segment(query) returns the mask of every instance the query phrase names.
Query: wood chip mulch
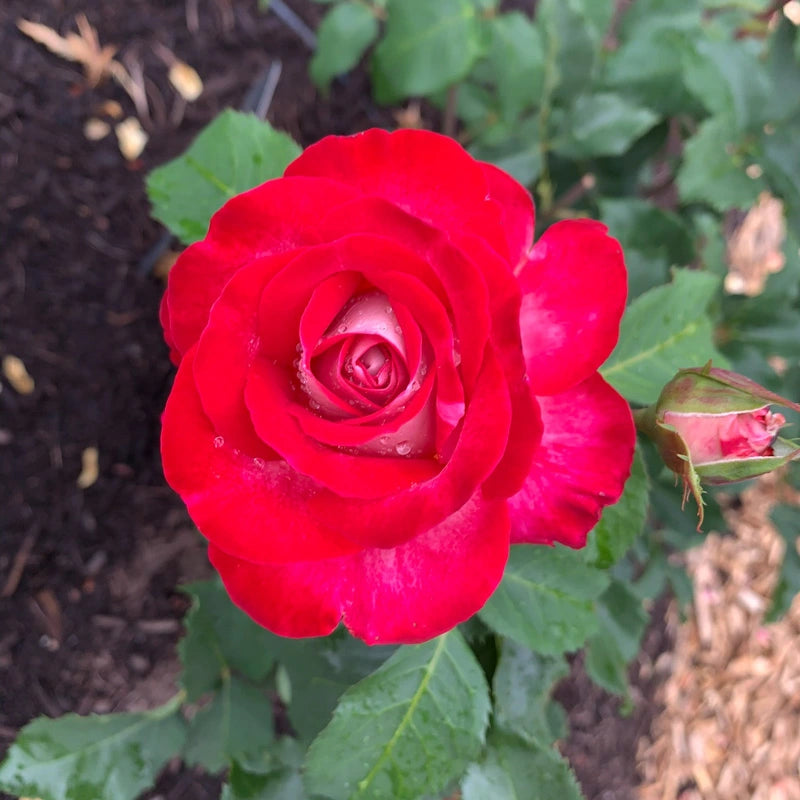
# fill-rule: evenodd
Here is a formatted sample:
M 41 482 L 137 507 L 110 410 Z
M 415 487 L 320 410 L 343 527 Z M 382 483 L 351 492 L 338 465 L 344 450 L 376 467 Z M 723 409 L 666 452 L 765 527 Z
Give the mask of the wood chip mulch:
M 776 502 L 798 502 L 798 496 L 772 474 L 742 493 L 743 506 L 726 518 L 733 535 L 708 534 L 702 545 L 688 554 L 688 566 L 695 587 L 693 607 L 687 620 L 679 623 L 677 610 L 671 609 L 671 621 L 677 628 L 674 652 L 664 655 L 660 668 L 669 673 L 659 699 L 665 710 L 654 722 L 650 736 L 640 741 L 638 757 L 642 781 L 639 800 L 800 800 L 800 599 L 796 598 L 787 616 L 772 625 L 763 623 L 783 559 L 784 541 L 769 522 L 769 513 Z

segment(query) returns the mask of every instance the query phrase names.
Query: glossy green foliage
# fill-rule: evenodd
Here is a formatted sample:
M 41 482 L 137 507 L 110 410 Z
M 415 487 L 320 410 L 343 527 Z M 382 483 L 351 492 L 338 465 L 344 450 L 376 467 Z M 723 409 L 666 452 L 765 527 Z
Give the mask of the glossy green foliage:
M 267 180 L 280 176 L 288 164 L 299 155 L 300 149 L 290 137 L 252 115 L 226 110 L 203 130 L 191 146 L 183 155 L 150 173 L 146 182 L 153 215 L 186 244 L 204 237 L 211 217 L 228 199 Z
M 410 800 L 442 790 L 461 775 L 467 764 L 479 754 L 484 740 L 490 708 L 488 687 L 480 665 L 457 629 L 424 644 L 402 647 L 376 672 L 347 691 L 341 699 L 332 721 L 311 746 L 306 763 L 306 783 L 309 791 L 337 800 Z

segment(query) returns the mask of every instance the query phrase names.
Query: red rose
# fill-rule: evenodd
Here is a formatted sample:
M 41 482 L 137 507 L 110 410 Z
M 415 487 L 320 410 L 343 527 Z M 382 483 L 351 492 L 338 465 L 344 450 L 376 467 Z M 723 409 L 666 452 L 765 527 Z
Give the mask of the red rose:
M 210 543 L 209 554 L 233 600 L 262 625 L 284 636 L 328 635 L 342 619 L 353 634 L 371 643 L 423 641 L 447 630 L 479 610 L 500 581 L 511 542 L 558 543 L 581 547 L 604 506 L 618 499 L 630 467 L 635 437 L 628 405 L 595 371 L 615 345 L 627 291 L 621 248 L 598 223 L 582 220 L 557 223 L 533 246 L 534 213 L 530 196 L 498 168 L 475 161 L 455 141 L 429 132 L 372 130 L 352 137 L 330 137 L 309 148 L 278 178 L 232 199 L 213 217 L 206 239 L 188 248 L 172 269 L 161 312 L 165 331 L 179 370 L 163 418 L 162 446 L 165 475 Z

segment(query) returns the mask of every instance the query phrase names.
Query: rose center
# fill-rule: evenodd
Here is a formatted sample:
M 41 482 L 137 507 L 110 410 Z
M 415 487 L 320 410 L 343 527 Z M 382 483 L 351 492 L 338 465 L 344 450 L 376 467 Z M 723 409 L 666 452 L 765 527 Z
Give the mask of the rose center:
M 382 344 L 371 346 L 357 359 L 352 372 L 353 380 L 366 387 L 373 389 L 380 389 L 385 388 L 389 385 L 392 375 L 392 357 L 387 347 Z

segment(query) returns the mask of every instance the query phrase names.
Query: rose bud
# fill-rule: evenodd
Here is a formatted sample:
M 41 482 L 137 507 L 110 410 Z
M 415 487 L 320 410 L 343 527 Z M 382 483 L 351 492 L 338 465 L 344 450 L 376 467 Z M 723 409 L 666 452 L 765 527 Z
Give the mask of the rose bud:
M 769 409 L 772 404 L 800 411 L 800 406 L 731 371 L 712 367 L 707 366 L 683 369 L 664 387 L 655 405 L 634 412 L 637 428 L 655 441 L 665 464 L 684 481 L 684 502 L 690 490 L 698 504 L 701 525 L 703 517 L 701 482 L 716 485 L 738 482 L 767 473 L 799 456 L 800 450 L 794 443 L 777 435 L 786 422 L 784 416 Z

